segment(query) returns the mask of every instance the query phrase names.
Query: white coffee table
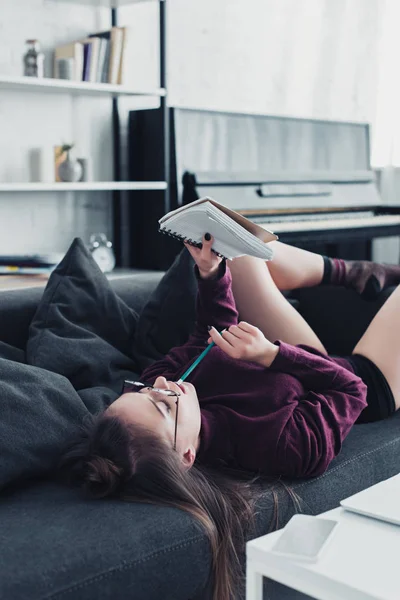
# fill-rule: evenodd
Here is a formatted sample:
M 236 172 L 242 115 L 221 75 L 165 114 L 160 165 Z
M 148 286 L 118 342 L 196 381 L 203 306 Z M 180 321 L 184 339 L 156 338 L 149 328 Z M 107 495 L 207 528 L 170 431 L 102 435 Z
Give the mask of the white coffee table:
M 323 517 L 336 520 L 340 523 L 318 562 L 310 563 L 291 560 L 271 552 L 271 548 L 281 532 L 277 531 L 251 541 L 247 543 L 247 567 L 246 600 L 263 600 L 263 577 L 269 578 L 319 600 L 400 600 L 400 526 L 394 525 L 349 512 L 340 507 L 322 514 L 315 518 Z

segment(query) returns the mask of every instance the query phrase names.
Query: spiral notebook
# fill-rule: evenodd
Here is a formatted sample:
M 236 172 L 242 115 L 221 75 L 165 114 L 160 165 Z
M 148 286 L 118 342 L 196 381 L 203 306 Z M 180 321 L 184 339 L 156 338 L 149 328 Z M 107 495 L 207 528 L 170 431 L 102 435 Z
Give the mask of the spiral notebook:
M 168 213 L 159 220 L 159 230 L 163 233 L 182 240 L 186 239 L 190 243 L 196 246 L 200 245 L 204 234 L 208 231 L 214 238 L 213 250 L 218 254 L 228 259 L 232 259 L 244 255 L 254 256 L 266 260 L 271 260 L 273 255 L 272 249 L 266 243 L 279 239 L 275 234 L 207 196 Z

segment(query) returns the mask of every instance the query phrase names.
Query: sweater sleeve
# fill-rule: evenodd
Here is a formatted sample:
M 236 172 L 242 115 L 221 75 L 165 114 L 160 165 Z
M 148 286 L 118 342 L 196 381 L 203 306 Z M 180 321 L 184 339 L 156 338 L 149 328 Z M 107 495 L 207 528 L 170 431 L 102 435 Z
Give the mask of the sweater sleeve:
M 358 376 L 336 363 L 330 358 L 311 348 L 290 345 L 277 341 L 281 348 L 270 369 L 289 373 L 300 381 L 306 392 L 293 402 L 286 422 L 276 446 L 275 465 L 280 474 L 289 477 L 307 477 L 318 476 L 325 472 L 329 464 L 339 454 L 343 441 L 361 412 L 367 406 L 366 397 L 367 387 Z
M 225 260 L 220 263 L 218 275 L 215 279 L 201 279 L 197 266 L 195 266 L 195 272 L 198 282 L 198 292 L 196 310 L 196 322 L 193 336 L 202 339 L 208 339 L 209 335 L 207 325 L 213 326 L 220 331 L 232 325 L 236 325 L 238 321 L 238 315 L 231 287 L 232 283 L 231 274 Z
M 224 260 L 220 265 L 218 276 L 214 279 L 202 279 L 199 274 L 197 266 L 195 266 L 195 272 L 198 282 L 198 291 L 196 303 L 196 321 L 193 333 L 184 345 L 171 349 L 166 356 L 149 367 L 142 373 L 141 377 L 144 381 L 152 383 L 159 375 L 171 379 L 177 375 L 189 362 L 200 354 L 205 348 L 209 335 L 207 326 L 212 325 L 220 331 L 232 325 L 237 324 L 238 316 L 231 288 L 231 273 Z

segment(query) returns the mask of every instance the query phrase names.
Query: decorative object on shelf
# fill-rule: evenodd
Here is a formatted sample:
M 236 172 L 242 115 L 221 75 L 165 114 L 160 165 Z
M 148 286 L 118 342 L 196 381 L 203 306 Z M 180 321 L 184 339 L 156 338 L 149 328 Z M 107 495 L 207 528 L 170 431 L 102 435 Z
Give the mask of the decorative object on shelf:
M 44 77 L 44 54 L 40 50 L 40 45 L 38 41 L 34 39 L 26 40 L 26 51 L 23 57 L 24 69 L 24 75 L 31 77 L 37 77 L 41 78 Z
M 56 60 L 56 67 L 55 67 L 57 74 L 57 78 L 67 80 L 71 80 L 71 81 L 75 79 L 75 62 L 73 58 L 60 58 Z
M 79 161 L 70 157 L 70 152 L 74 145 L 72 144 L 64 144 L 60 147 L 58 147 L 58 153 L 56 149 L 56 172 L 58 176 L 58 181 L 69 182 L 77 182 L 81 180 L 83 171 L 82 166 Z
M 66 59 L 71 61 L 73 73 L 72 78 L 73 80 L 81 82 L 82 81 L 82 77 L 84 65 L 84 53 L 83 44 L 78 42 L 67 44 L 56 48 L 54 54 L 54 78 L 60 78 L 60 60 Z
M 52 183 L 55 181 L 54 166 L 52 150 L 51 146 L 43 146 L 45 147 L 32 148 L 29 153 L 30 167 L 30 176 L 31 182 Z
M 82 175 L 80 181 L 84 182 L 88 182 L 93 180 L 92 171 L 92 166 L 91 159 L 87 157 L 78 157 L 77 160 L 80 164 L 82 168 Z
M 55 182 L 59 182 L 63 181 L 60 178 L 58 171 L 59 166 L 66 158 L 66 152 L 62 150 L 63 146 L 54 146 L 54 168 Z
M 114 269 L 116 261 L 111 241 L 109 241 L 104 233 L 91 234 L 89 245 L 89 249 L 94 259 L 103 273 L 111 272 Z

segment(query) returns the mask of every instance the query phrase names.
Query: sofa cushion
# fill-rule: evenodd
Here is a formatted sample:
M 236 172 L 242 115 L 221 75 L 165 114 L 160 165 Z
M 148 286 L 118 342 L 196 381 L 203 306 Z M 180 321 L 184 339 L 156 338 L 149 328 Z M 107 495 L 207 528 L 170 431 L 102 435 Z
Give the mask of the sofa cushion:
M 42 475 L 55 468 L 58 462 L 86 415 L 100 412 L 121 394 L 123 378 L 138 376 L 130 354 L 137 316 L 114 292 L 81 240 L 75 240 L 63 260 L 53 273 L 44 292 L 31 325 L 25 364 L 23 351 L 0 341 L 1 416 L 0 426 L 0 487 L 23 478 Z
M 138 315 L 116 294 L 81 240 L 76 238 L 64 258 L 51 275 L 31 324 L 26 354 L 28 363 L 63 375 L 69 379 L 76 390 L 105 386 L 120 394 L 124 376 L 131 376 L 137 369 L 132 357 L 132 348 Z
M 17 356 L 13 356 L 13 361 L 0 357 L 0 377 L 1 385 L 0 408 L 0 488 L 18 480 L 29 478 L 44 474 L 55 467 L 62 453 L 66 448 L 78 425 L 89 411 L 66 377 L 16 361 Z M 101 409 L 101 394 L 92 399 L 91 409 L 95 411 Z M 4 345 L 0 349 L 4 353 Z
M 29 327 L 43 294 L 45 286 L 41 287 L 35 287 L 4 291 L 0 292 L 0 340 L 20 349 L 25 349 L 28 338 Z M 119 297 L 138 314 L 142 311 L 150 296 L 164 274 L 156 271 L 139 271 L 125 275 L 120 275 L 116 272 L 107 276 L 112 288 Z
M 138 600 L 209 600 L 207 582 L 210 569 L 210 550 L 204 534 L 187 514 L 174 509 L 110 500 L 90 501 L 83 498 L 79 492 L 53 483 L 42 483 L 4 494 L 0 506 L 0 599 L 5 600 L 76 600 L 124 600 L 129 597 Z M 345 440 L 341 453 L 331 464 L 327 472 L 318 478 L 284 483 L 300 497 L 300 510 L 311 515 L 336 507 L 341 499 L 400 472 L 400 412 L 385 421 L 355 426 Z M 266 534 L 272 524 L 282 527 L 298 509 L 282 485 L 276 484 L 273 489 L 278 502 L 278 522 L 275 524 L 272 486 L 267 483 L 259 508 L 255 536 Z M 282 595 L 281 587 L 268 580 L 268 600 L 292 600 L 292 595 Z
M 135 356 L 142 371 L 153 362 L 162 358 L 174 347 L 185 343 L 193 329 L 195 321 L 195 305 L 197 293 L 197 282 L 194 272 L 194 262 L 189 252 L 184 248 L 154 290 L 140 315 L 137 326 L 135 338 Z
M 44 287 L 34 287 L 30 288 L 1 291 L 0 296 L 0 339 L 6 343 L 23 350 L 25 350 L 28 334 L 29 326 L 34 315 L 43 292 Z
M 86 415 L 100 412 L 119 395 L 124 377 L 136 375 L 135 366 L 130 354 L 138 314 L 118 297 L 82 242 L 76 239 L 62 261 L 53 273 L 41 298 L 30 328 L 30 337 L 26 354 L 27 365 L 24 350 L 0 340 L 1 413 L 0 427 L 0 488 L 21 479 L 44 475 L 54 468 Z
M 208 544 L 204 534 L 187 514 L 172 508 L 162 508 L 144 504 L 136 504 L 113 500 L 86 500 L 78 491 L 53 483 L 43 483 L 4 496 L 0 505 L 0 520 L 2 524 L 0 532 L 0 599 L 5 600 L 57 600 L 100 600 L 104 599 L 123 600 L 130 598 L 137 600 L 190 600 L 197 588 L 204 589 L 210 570 Z
M 376 314 L 392 292 L 394 288 L 388 288 L 381 292 L 375 300 L 371 301 L 366 300 L 353 290 L 338 286 L 322 285 L 311 288 L 306 288 L 295 291 L 294 293 L 299 301 L 299 311 L 331 354 L 344 356 L 350 354 Z

